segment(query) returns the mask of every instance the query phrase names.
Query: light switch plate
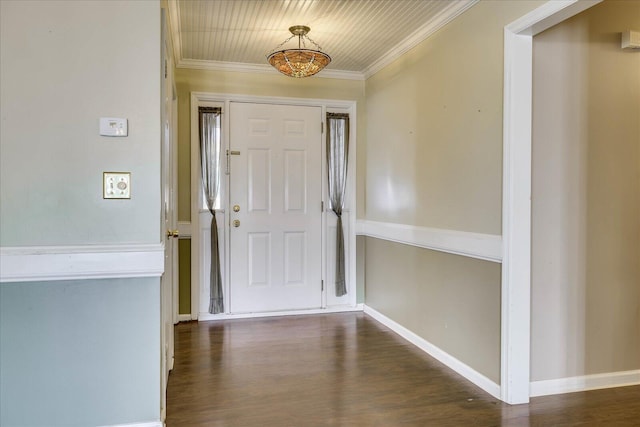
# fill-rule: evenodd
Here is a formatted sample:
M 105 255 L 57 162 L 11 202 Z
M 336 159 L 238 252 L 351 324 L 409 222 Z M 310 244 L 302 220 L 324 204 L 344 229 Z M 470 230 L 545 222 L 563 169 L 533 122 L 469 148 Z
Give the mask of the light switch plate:
M 103 172 L 103 199 L 131 199 L 131 176 L 130 172 Z

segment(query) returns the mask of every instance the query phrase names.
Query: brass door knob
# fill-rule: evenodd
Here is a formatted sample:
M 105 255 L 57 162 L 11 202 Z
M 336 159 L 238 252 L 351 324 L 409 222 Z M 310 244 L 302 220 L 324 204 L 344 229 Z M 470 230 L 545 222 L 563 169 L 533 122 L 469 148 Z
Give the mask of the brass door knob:
M 234 205 L 233 207 L 233 211 L 237 213 L 238 212 L 240 211 L 240 206 L 238 205 Z
M 167 237 L 179 238 L 179 231 L 177 230 L 167 230 Z
M 238 220 L 234 220 L 233 222 L 233 226 L 235 227 L 239 227 L 240 225 L 240 221 Z

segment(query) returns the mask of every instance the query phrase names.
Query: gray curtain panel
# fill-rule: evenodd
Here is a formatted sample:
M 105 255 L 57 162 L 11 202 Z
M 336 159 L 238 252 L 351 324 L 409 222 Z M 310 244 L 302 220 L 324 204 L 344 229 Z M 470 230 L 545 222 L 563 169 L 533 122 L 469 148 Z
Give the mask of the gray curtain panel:
M 215 214 L 214 205 L 219 193 L 220 185 L 221 157 L 220 124 L 221 108 L 199 107 L 200 153 L 202 180 L 207 206 L 212 215 L 211 226 L 211 257 L 210 280 L 210 299 L 209 312 L 215 314 L 224 312 L 223 291 L 221 275 L 217 223 Z
M 335 289 L 337 297 L 347 294 L 345 274 L 345 262 L 344 239 L 342 220 L 342 211 L 344 204 L 344 196 L 346 188 L 349 144 L 349 115 L 340 113 L 327 113 L 327 124 L 328 128 L 327 139 L 328 188 L 331 207 L 337 218 L 336 255 L 336 266 Z

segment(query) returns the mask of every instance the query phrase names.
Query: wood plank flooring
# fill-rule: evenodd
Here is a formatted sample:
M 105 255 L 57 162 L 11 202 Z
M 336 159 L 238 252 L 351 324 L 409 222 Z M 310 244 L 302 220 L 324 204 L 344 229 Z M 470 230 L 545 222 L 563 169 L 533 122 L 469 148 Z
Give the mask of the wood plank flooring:
M 167 427 L 194 426 L 526 426 L 640 426 L 640 386 L 628 387 L 537 398 L 527 405 L 509 406 L 490 396 L 363 313 L 346 313 L 178 324 L 175 330 L 176 344 L 175 363 L 168 385 Z

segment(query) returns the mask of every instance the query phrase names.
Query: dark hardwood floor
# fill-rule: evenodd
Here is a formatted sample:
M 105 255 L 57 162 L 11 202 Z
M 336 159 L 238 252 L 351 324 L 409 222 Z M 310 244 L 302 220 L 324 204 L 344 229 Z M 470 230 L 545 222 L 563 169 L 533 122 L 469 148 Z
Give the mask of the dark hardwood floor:
M 175 330 L 176 344 L 175 365 L 168 381 L 167 427 L 195 426 L 468 426 L 640 426 L 640 386 L 628 387 L 535 398 L 527 405 L 509 406 L 498 401 L 401 338 L 381 324 L 361 313 L 333 314 L 178 324 Z

